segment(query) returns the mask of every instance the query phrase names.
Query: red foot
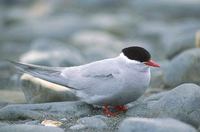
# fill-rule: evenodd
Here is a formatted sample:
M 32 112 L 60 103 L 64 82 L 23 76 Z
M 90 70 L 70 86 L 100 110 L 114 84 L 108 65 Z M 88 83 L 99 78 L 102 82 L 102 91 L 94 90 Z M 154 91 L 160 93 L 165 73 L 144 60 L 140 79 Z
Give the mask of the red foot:
M 109 117 L 114 116 L 115 116 L 119 113 L 114 112 L 116 113 L 110 111 L 108 105 L 104 105 L 106 106 L 103 106 L 103 111 L 105 115 Z
M 106 106 L 103 106 L 103 111 L 106 116 L 111 117 L 112 115 L 112 117 L 117 115 L 118 114 L 120 113 L 118 112 L 124 112 L 128 110 L 128 107 L 126 106 L 121 105 L 123 106 L 116 106 L 113 108 L 117 111 L 116 112 L 112 112 L 109 110 L 109 106 L 108 105 L 104 105 Z
M 121 105 L 123 106 L 117 106 L 113 107 L 118 111 L 120 111 L 124 112 L 128 110 L 128 108 L 129 107 L 125 106 Z

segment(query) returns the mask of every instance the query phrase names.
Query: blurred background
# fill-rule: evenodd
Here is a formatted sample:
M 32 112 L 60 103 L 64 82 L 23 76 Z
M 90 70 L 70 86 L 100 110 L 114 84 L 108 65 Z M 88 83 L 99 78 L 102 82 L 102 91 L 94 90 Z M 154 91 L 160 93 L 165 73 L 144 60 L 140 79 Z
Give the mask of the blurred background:
M 195 47 L 195 35 L 200 28 L 200 0 L 28 0 L 0 0 L 0 60 L 6 59 L 41 65 L 52 66 L 70 66 L 79 65 L 98 60 L 117 56 L 124 47 L 135 45 L 139 45 L 144 47 L 150 51 L 153 59 L 158 61 L 162 64 L 165 64 L 177 55 L 185 50 Z M 0 102 L 18 103 L 25 102 L 24 96 L 20 89 L 19 76 L 8 62 L 0 61 Z

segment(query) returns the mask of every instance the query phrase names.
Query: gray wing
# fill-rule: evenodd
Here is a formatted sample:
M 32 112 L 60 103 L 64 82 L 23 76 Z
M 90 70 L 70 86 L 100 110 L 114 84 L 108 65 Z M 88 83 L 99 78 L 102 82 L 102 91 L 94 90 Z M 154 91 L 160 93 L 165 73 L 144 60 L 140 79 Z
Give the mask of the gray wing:
M 114 90 L 116 90 L 121 87 L 122 80 L 121 76 L 120 69 L 115 59 L 108 59 L 106 60 L 98 61 L 96 62 L 81 66 L 68 68 L 64 69 L 61 73 L 61 74 L 65 79 L 66 77 L 67 84 L 68 86 L 73 87 L 80 90 L 83 90 L 85 93 L 93 95 L 98 95 L 110 93 L 114 92 Z

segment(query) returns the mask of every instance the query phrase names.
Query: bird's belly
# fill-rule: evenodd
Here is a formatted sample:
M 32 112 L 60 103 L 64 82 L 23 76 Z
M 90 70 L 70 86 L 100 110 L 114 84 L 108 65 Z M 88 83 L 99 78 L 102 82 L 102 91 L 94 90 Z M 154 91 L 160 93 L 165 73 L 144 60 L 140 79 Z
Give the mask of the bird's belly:
M 119 105 L 124 105 L 128 103 L 132 102 L 136 100 L 141 96 L 142 96 L 145 91 L 147 87 L 143 87 L 139 88 L 131 88 L 133 89 L 127 88 L 128 89 L 124 88 L 124 90 L 112 96 L 112 98 L 109 103 L 109 105 L 114 105 L 112 106 Z
M 118 105 L 124 105 L 128 103 L 132 102 L 138 99 L 145 91 L 147 87 L 142 87 L 140 88 L 125 88 L 121 91 L 119 91 L 114 94 L 110 96 L 104 97 L 106 96 L 99 97 L 99 99 L 96 98 L 96 99 L 91 102 L 91 98 L 88 103 L 90 104 L 102 106 L 105 105 L 115 106 Z

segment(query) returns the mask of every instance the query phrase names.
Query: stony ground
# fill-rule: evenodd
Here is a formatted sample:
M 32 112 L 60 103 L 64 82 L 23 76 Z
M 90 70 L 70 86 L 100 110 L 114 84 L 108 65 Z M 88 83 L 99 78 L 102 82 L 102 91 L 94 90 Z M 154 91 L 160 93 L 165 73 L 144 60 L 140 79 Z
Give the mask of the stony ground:
M 99 132 L 103 131 L 138 132 L 167 132 L 171 131 L 178 132 L 195 132 L 200 131 L 200 42 L 194 35 L 200 30 L 200 2 L 197 0 L 187 0 L 183 1 L 175 0 L 122 0 L 68 0 L 64 1 L 52 0 L 47 1 L 41 0 L 30 1 L 20 0 L 1 0 L 0 4 L 0 115 L 0 132 L 43 132 L 47 131 L 57 132 L 70 131 L 79 132 L 94 131 Z M 131 45 L 139 45 L 144 47 L 150 51 L 153 59 L 157 61 L 161 64 L 161 68 L 151 70 L 152 74 L 151 83 L 150 87 L 142 97 L 128 105 L 129 109 L 126 113 L 121 113 L 115 117 L 108 117 L 104 116 L 100 108 L 96 108 L 78 100 L 70 89 L 38 79 L 26 74 L 18 74 L 8 62 L 1 60 L 8 59 L 41 65 L 52 66 L 68 66 L 79 65 L 106 58 L 114 57 L 119 54 L 121 49 Z

